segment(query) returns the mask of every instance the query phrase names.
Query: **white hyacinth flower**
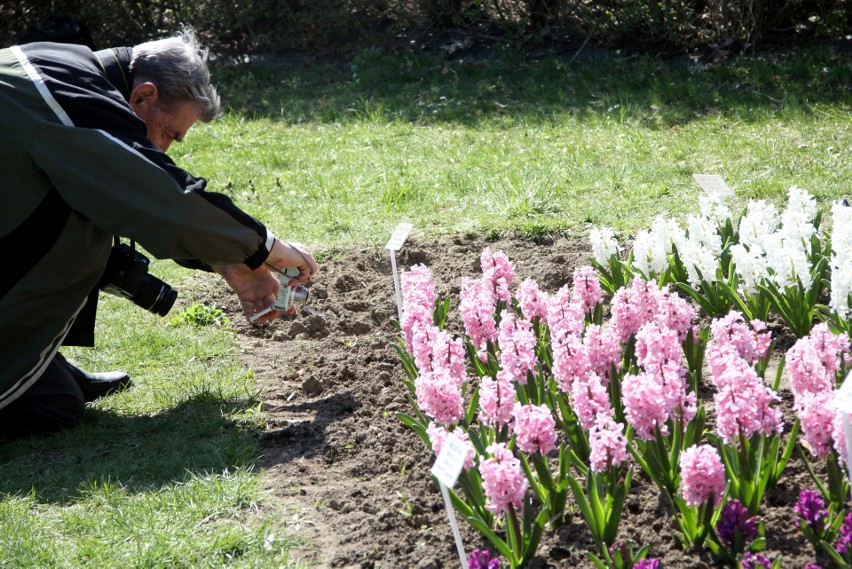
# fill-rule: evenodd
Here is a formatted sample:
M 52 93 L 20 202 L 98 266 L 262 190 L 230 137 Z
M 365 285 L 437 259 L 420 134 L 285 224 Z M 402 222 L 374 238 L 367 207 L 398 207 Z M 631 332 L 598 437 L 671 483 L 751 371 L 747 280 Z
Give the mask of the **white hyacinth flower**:
M 647 278 L 652 278 L 664 272 L 668 265 L 668 260 L 665 247 L 651 232 L 645 231 L 641 231 L 635 236 L 633 247 L 633 265 Z
M 689 283 L 693 288 L 698 289 L 702 281 L 711 284 L 716 282 L 717 269 L 720 263 L 719 257 L 707 248 L 690 239 L 684 242 L 681 249 L 679 251 L 681 259 L 687 271 Z
M 746 213 L 740 221 L 739 230 L 739 242 L 747 246 L 758 245 L 765 250 L 765 244 L 767 240 L 774 240 L 773 235 L 780 223 L 776 209 L 772 204 L 768 204 L 765 200 L 753 200 L 749 202 Z
M 673 219 L 668 219 L 658 216 L 654 221 L 651 232 L 652 237 L 656 242 L 658 247 L 662 248 L 667 256 L 673 253 L 673 246 L 680 248 L 681 243 L 686 240 L 685 230 L 678 225 Z
M 781 215 L 781 224 L 786 238 L 800 240 L 808 244 L 812 235 L 816 234 L 817 229 L 814 224 L 817 213 L 817 202 L 807 191 L 792 185 L 788 191 L 788 202 L 784 211 Z
M 806 289 L 810 288 L 811 284 L 810 264 L 807 256 L 807 252 L 799 239 L 789 239 L 783 236 L 782 232 L 778 232 L 777 239 L 767 242 L 766 257 L 769 267 L 773 273 L 771 279 L 775 286 L 782 290 L 788 286 L 798 286 L 800 279 L 802 286 Z
M 722 246 L 721 237 L 717 230 L 717 225 L 711 220 L 704 217 L 688 216 L 687 221 L 687 225 L 688 239 L 695 244 L 707 249 L 717 256 L 721 254 Z
M 757 290 L 757 285 L 762 283 L 764 279 L 770 278 L 767 272 L 767 263 L 764 251 L 759 245 L 754 244 L 748 249 L 741 244 L 734 244 L 730 250 L 739 280 L 738 292 L 753 295 Z
M 701 216 L 711 221 L 720 226 L 724 226 L 730 218 L 734 231 L 736 231 L 736 220 L 732 218 L 730 210 L 725 203 L 724 195 L 720 194 L 704 194 L 699 197 L 699 205 Z
M 850 309 L 848 302 L 849 295 L 852 291 L 852 207 L 846 206 L 841 202 L 835 202 L 832 207 L 832 234 L 831 238 L 832 250 L 830 263 L 831 267 L 831 292 L 830 305 L 841 317 L 845 319 Z
M 592 229 L 589 236 L 594 257 L 597 263 L 604 266 L 608 264 L 609 260 L 613 255 L 619 257 L 620 248 L 612 230 L 606 227 L 598 229 Z

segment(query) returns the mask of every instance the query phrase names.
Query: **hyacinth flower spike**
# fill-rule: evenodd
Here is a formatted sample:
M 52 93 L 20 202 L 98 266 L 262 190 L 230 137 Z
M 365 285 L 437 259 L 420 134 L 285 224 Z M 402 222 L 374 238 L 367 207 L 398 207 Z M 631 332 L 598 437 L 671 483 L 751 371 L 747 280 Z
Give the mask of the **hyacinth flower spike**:
M 624 287 L 635 273 L 632 267 L 632 253 L 626 262 L 620 259 L 620 253 L 621 249 L 613 232 L 609 227 L 591 229 L 589 236 L 593 252 L 593 259 L 591 263 L 601 276 L 600 282 L 607 294 L 612 295 L 619 289 Z
M 775 391 L 765 386 L 760 373 L 772 342 L 770 335 L 763 332 L 765 325 L 760 322 L 745 323 L 740 313 L 733 312 L 712 322 L 713 338 L 708 348 L 707 360 L 711 378 L 715 388 L 714 401 L 717 416 L 716 433 L 708 437 L 715 443 L 724 462 L 729 482 L 729 495 L 744 504 L 753 515 L 757 513 L 766 490 L 776 484 L 789 461 L 795 447 L 798 422 L 794 427 L 786 445 L 782 447 L 783 416 L 780 410 L 773 406 L 779 399 Z
M 773 235 L 774 239 L 767 241 L 766 258 L 770 267 L 770 275 L 757 287 L 769 295 L 771 305 L 798 338 L 808 335 L 813 325 L 819 299 L 828 284 L 831 246 L 827 238 L 824 247 L 819 236 L 821 215 L 818 211 L 816 200 L 802 189 L 792 186 L 788 189 L 788 204 L 781 216 L 781 226 Z
M 831 277 L 831 286 L 829 306 L 817 306 L 820 317 L 830 323 L 835 332 L 851 333 L 849 314 L 852 303 L 852 209 L 849 205 L 849 201 L 845 198 L 841 201 L 835 202 L 832 206 L 832 224 L 830 265 Z
M 757 521 L 738 500 L 733 499 L 724 504 L 715 526 L 716 542 L 720 546 L 720 551 L 716 553 L 718 557 L 730 561 L 735 560 L 740 556 L 750 550 L 760 548 L 765 541 L 764 537 L 758 537 L 759 529 Z
M 836 504 L 827 507 L 820 493 L 809 489 L 800 491 L 798 499 L 793 509 L 799 523 L 800 530 L 814 549 L 815 553 L 826 552 L 830 555 L 837 553 L 834 544 L 844 520 L 843 511 L 838 508 Z
M 489 458 L 480 458 L 481 483 L 480 488 L 486 509 L 494 514 L 494 520 L 503 520 L 505 529 L 505 540 L 493 528 L 493 523 L 481 515 L 456 493 L 450 492 L 451 501 L 458 512 L 494 546 L 508 562 L 511 569 L 515 569 L 525 566 L 534 555 L 548 520 L 548 510 L 542 509 L 536 516 L 533 506 L 526 493 L 528 485 L 519 461 L 503 443 L 496 443 L 487 447 L 485 455 Z
M 824 542 L 821 543 L 823 550 L 830 555 L 838 568 L 847 569 L 852 565 L 852 511 L 845 516 L 839 528 L 837 539 L 833 546 Z
M 810 335 L 798 340 L 786 353 L 786 368 L 794 398 L 794 405 L 801 428 L 801 435 L 798 447 L 801 458 L 813 481 L 834 516 L 839 505 L 844 504 L 850 494 L 849 483 L 844 469 L 845 439 L 843 433 L 842 416 L 834 405 L 835 390 L 847 375 L 849 364 L 850 342 L 846 332 L 834 334 L 827 323 L 815 325 Z M 824 461 L 827 478 L 827 484 L 815 473 L 811 463 L 816 460 Z
M 726 496 L 725 468 L 714 446 L 706 444 L 688 447 L 680 456 L 680 476 L 681 482 L 678 494 L 673 498 L 678 511 L 674 519 L 681 532 L 679 538 L 686 549 L 695 546 L 701 548 L 712 534 L 714 525 L 719 515 L 718 507 L 722 504 Z
M 603 558 L 599 558 L 589 555 L 590 559 L 597 569 L 660 569 L 661 565 L 659 560 L 647 556 L 649 552 L 649 545 L 645 545 L 635 552 L 632 543 L 628 541 L 627 543 L 615 543 L 606 551 Z
M 591 532 L 600 553 L 606 559 L 610 547 L 615 543 L 625 499 L 629 491 L 632 479 L 633 469 L 624 465 L 628 455 L 626 438 L 622 432 L 623 426 L 615 421 L 610 415 L 601 412 L 597 417 L 589 435 L 592 451 L 590 457 L 591 463 L 587 472 L 584 486 L 570 474 L 568 480 L 577 506 Z M 589 558 L 594 562 L 599 557 L 589 552 Z
M 468 569 L 500 569 L 500 560 L 498 556 L 494 555 L 489 551 L 484 549 L 477 549 L 472 552 L 468 559 Z

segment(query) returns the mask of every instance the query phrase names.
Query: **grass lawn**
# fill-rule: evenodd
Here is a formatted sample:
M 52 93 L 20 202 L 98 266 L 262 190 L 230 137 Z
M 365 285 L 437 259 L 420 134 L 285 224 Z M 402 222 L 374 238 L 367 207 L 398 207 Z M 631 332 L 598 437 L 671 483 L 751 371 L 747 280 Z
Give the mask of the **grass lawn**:
M 592 226 L 608 225 L 626 237 L 648 226 L 658 214 L 680 218 L 696 210 L 698 191 L 692 173 L 722 174 L 741 203 L 756 197 L 783 204 L 789 185 L 804 187 L 825 206 L 849 193 L 852 176 L 852 59 L 829 48 L 807 48 L 711 63 L 614 54 L 529 60 L 508 50 L 448 61 L 429 55 L 387 56 L 370 49 L 346 64 L 272 59 L 248 66 L 215 65 L 214 74 L 229 112 L 212 124 L 195 126 L 185 142 L 169 152 L 182 167 L 209 180 L 212 190 L 225 192 L 282 237 L 307 243 L 322 258 L 354 245 L 382 247 L 399 221 L 411 221 L 417 234 L 519 231 L 535 239 L 557 231 L 583 237 Z M 299 566 L 287 553 L 297 535 L 287 527 L 293 513 L 266 495 L 254 465 L 261 452 L 257 435 L 264 425 L 253 373 L 240 364 L 229 325 L 203 326 L 167 322 L 117 298 L 104 296 L 98 320 L 98 350 L 68 349 L 64 353 L 87 369 L 127 369 L 137 382 L 131 390 L 90 405 L 82 428 L 53 437 L 0 443 L 0 567 Z M 195 286 L 188 271 L 162 260 L 151 271 L 179 289 Z

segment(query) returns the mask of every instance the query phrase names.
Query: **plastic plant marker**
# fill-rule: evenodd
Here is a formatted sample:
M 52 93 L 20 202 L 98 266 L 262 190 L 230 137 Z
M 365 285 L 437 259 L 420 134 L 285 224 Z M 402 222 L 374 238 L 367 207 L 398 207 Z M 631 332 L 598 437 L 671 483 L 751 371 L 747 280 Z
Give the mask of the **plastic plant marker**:
M 467 567 L 466 557 L 453 507 L 449 496 L 448 489 L 454 486 L 463 467 L 468 450 L 465 444 L 453 435 L 449 433 L 442 446 L 441 450 L 430 472 L 438 479 L 441 492 L 447 511 L 460 559 L 462 569 Z
M 389 251 L 391 261 L 398 312 L 398 316 L 400 321 L 402 320 L 402 295 L 396 260 L 396 251 L 400 250 L 410 232 L 413 227 L 411 223 L 400 223 L 391 236 L 385 248 Z

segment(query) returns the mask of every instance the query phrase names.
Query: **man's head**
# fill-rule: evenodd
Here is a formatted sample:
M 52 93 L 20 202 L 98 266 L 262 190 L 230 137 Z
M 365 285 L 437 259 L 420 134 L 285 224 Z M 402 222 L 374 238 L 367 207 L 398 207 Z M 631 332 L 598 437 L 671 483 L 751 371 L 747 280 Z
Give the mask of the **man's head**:
M 210 75 L 207 66 L 207 50 L 201 47 L 193 30 L 187 27 L 183 32 L 173 37 L 153 41 L 134 46 L 130 69 L 134 77 L 130 98 L 130 106 L 147 125 L 149 138 L 165 152 L 174 140 L 181 141 L 196 119 L 208 122 L 217 116 L 220 110 L 220 100 L 215 88 L 210 83 Z

